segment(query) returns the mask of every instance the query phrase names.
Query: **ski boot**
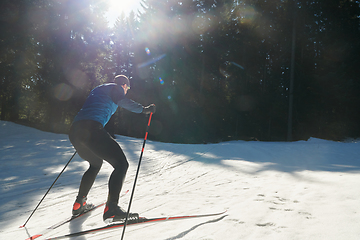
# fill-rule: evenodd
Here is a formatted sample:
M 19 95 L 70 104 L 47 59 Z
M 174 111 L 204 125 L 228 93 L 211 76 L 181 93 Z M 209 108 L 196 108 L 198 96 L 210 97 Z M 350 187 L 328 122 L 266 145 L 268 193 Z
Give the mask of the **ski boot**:
M 104 212 L 103 217 L 104 222 L 107 224 L 114 222 L 125 221 L 127 214 L 127 212 L 125 211 L 116 204 L 117 203 L 108 202 L 106 205 Z M 128 220 L 129 221 L 136 221 L 139 219 L 139 215 L 136 213 L 129 213 Z
M 78 196 L 73 206 L 72 213 L 73 217 L 75 217 L 80 215 L 94 208 L 94 205 L 90 203 L 86 203 L 87 198 L 86 197 L 80 198 Z

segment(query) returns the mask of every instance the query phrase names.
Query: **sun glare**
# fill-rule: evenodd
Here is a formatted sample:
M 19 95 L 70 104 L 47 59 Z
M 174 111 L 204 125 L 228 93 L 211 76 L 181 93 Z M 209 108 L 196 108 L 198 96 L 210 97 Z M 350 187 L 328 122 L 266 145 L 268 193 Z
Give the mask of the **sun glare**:
M 132 10 L 136 14 L 137 12 L 140 8 L 140 0 L 108 0 L 108 5 L 109 7 L 108 12 L 106 15 L 110 25 L 112 26 L 116 19 L 120 16 L 122 12 L 126 15 L 128 15 Z
M 135 5 L 137 1 L 119 0 L 110 0 L 109 3 L 110 10 L 113 10 L 121 12 L 130 12 L 133 5 Z
M 108 5 L 109 3 L 109 11 L 113 12 L 117 12 L 120 16 L 121 12 L 123 12 L 127 15 L 132 11 L 136 12 L 140 7 L 140 0 L 130 0 L 132 1 L 126 0 L 109 0 Z

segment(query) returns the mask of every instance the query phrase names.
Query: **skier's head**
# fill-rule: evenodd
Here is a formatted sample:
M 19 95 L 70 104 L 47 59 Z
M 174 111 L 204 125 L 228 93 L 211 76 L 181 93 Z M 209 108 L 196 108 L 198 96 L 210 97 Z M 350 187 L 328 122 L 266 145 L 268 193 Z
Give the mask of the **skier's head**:
M 128 78 L 124 75 L 119 75 L 115 76 L 114 82 L 118 85 L 123 86 L 125 83 L 130 90 L 130 82 Z

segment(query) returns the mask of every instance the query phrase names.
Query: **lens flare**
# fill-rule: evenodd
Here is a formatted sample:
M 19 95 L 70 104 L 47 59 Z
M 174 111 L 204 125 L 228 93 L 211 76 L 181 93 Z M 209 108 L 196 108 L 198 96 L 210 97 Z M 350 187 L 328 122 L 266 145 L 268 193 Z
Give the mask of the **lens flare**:
M 146 54 L 149 55 L 150 55 L 150 49 L 146 47 L 145 50 Z
M 257 15 L 257 13 L 255 9 L 253 7 L 249 6 L 239 6 L 236 10 L 238 16 L 241 24 L 253 24 Z
M 234 62 L 230 62 L 230 63 L 243 70 L 244 70 L 244 67 Z
M 145 62 L 138 65 L 137 67 L 140 68 L 150 65 L 160 60 L 166 56 L 166 54 L 162 54 L 162 55 L 155 57 L 150 60 Z
M 80 88 L 84 86 L 86 84 L 87 80 L 88 79 L 86 74 L 82 71 L 78 69 L 72 68 L 68 68 L 64 69 L 65 76 L 69 83 L 76 87 Z
M 161 85 L 165 84 L 164 83 L 163 79 L 160 77 L 159 80 Z
M 70 99 L 72 97 L 73 93 L 73 88 L 70 86 L 64 83 L 61 83 L 56 86 L 54 90 L 54 95 L 58 100 L 62 101 L 66 101 Z

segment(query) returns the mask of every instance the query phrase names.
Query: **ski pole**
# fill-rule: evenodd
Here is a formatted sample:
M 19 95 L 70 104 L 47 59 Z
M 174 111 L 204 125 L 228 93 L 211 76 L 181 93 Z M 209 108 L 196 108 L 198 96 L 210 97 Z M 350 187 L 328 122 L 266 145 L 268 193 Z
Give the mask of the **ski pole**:
M 72 160 L 76 154 L 77 153 L 75 150 L 75 152 L 65 166 L 55 180 L 47 191 L 38 204 L 33 211 L 24 224 L 25 225 L 20 226 L 20 228 L 26 227 L 25 226 L 35 212 L 46 196 L 54 185 L 61 175 L 65 170 L 66 168 Z
M 146 141 L 147 140 L 148 132 L 149 129 L 152 116 L 153 113 L 151 111 L 150 116 L 148 122 L 148 124 L 146 130 L 145 138 L 144 139 L 142 148 L 139 161 L 135 178 L 131 195 L 127 212 L 126 218 L 124 224 L 122 233 L 121 240 L 123 240 L 125 232 L 125 228 L 126 228 L 130 211 L 132 201 L 135 190 L 135 188 L 139 172 L 140 168 L 140 166 L 144 150 Z

